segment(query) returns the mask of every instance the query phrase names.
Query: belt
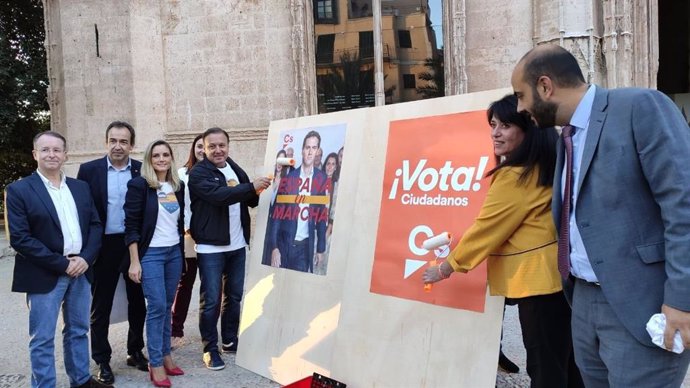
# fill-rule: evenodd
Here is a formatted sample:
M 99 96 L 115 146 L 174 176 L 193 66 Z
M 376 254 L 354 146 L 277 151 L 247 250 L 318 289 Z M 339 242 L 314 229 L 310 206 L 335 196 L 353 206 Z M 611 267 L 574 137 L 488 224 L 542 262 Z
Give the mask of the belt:
M 293 240 L 292 245 L 295 246 L 304 245 L 308 243 L 309 239 L 308 238 L 300 241 L 296 240 Z
M 79 256 L 78 254 L 68 254 L 67 257 L 69 258 Z
M 573 280 L 584 284 L 590 286 L 596 287 L 600 287 L 601 286 L 600 282 L 592 282 L 570 275 L 570 276 Z

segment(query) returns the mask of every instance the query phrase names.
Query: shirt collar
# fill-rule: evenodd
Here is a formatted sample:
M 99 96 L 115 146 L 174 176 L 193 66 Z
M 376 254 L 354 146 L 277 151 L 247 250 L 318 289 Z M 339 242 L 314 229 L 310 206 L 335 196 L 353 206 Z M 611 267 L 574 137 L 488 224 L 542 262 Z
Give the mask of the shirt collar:
M 579 129 L 587 129 L 592 110 L 596 89 L 595 85 L 593 84 L 589 86 L 587 91 L 579 103 L 571 119 L 569 124 Z
M 113 165 L 110 160 L 109 156 L 106 156 L 107 166 L 108 170 L 112 169 L 111 168 L 117 171 L 131 170 L 131 158 L 128 158 L 128 162 L 126 167 L 123 169 L 119 170 L 115 167 Z
M 49 179 L 47 178 L 37 169 L 36 172 L 46 186 L 47 187 L 54 187 Z M 59 187 L 58 188 L 63 186 L 66 182 L 66 176 L 63 171 L 60 172 L 61 178 L 61 182 Z

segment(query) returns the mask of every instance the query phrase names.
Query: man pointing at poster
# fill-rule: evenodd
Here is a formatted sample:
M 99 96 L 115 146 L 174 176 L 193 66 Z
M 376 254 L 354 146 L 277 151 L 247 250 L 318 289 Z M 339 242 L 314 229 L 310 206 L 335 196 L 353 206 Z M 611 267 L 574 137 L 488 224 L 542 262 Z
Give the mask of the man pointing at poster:
M 209 370 L 221 370 L 226 366 L 218 351 L 218 318 L 221 317 L 221 329 L 222 351 L 230 354 L 237 351 L 240 315 L 240 306 L 244 290 L 246 248 L 249 244 L 251 223 L 248 207 L 257 207 L 259 194 L 271 184 L 267 177 L 258 177 L 251 182 L 245 171 L 229 156 L 229 135 L 222 128 L 214 127 L 205 131 L 203 135 L 205 158 L 194 166 L 189 174 L 189 186 L 192 214 L 190 225 L 191 234 L 196 243 L 200 281 L 199 328 L 204 350 L 203 361 Z
M 311 130 L 304 138 L 302 150 L 302 165 L 289 173 L 286 177 L 281 180 L 274 210 L 272 216 L 274 220 L 270 234 L 272 251 L 271 256 L 271 262 L 273 266 L 297 270 L 303 272 L 311 272 L 313 262 L 321 263 L 326 246 L 325 234 L 328 217 L 326 192 L 328 181 L 326 174 L 322 171 L 314 167 L 315 156 L 320 147 L 321 140 L 320 133 Z

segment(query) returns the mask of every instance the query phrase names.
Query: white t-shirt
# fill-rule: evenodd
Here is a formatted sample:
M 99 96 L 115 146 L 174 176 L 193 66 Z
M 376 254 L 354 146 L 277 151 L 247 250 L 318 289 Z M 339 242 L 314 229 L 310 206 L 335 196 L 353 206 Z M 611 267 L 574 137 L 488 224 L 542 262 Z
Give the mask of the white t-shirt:
M 149 247 L 169 247 L 180 243 L 178 231 L 178 222 L 180 214 L 180 207 L 171 185 L 166 182 L 160 182 L 161 186 L 157 191 L 158 199 L 158 215 L 155 230 Z
M 247 246 L 246 242 L 244 238 L 243 229 L 241 223 L 241 211 L 240 204 L 239 202 L 229 206 L 229 226 L 230 244 L 223 246 L 204 244 L 197 244 L 195 248 L 197 253 L 216 253 L 232 251 L 243 248 Z M 228 186 L 233 187 L 239 185 L 239 179 L 230 165 L 226 163 L 225 167 L 217 169 L 224 174 Z
M 188 173 L 186 167 L 181 167 L 178 171 L 178 175 L 180 179 L 185 185 L 185 195 L 184 226 L 185 231 L 190 230 L 191 214 L 192 216 L 191 207 L 191 203 L 188 184 Z
M 297 220 L 297 228 L 295 238 L 296 241 L 302 241 L 309 238 L 309 204 L 300 203 L 299 205 L 300 211 Z M 313 182 L 314 168 L 312 168 L 310 175 L 304 175 L 304 169 L 300 169 L 300 176 L 301 184 L 299 192 L 299 195 L 304 195 L 309 196 L 311 193 L 311 189 Z

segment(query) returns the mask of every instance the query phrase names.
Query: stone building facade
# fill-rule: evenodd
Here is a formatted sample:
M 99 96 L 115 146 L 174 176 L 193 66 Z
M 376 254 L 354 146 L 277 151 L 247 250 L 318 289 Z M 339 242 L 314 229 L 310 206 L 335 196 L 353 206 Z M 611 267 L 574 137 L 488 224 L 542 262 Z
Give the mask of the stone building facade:
M 104 154 L 104 128 L 114 119 L 130 121 L 138 131 L 137 151 L 142 153 L 147 142 L 164 137 L 174 145 L 178 160 L 185 160 L 193 136 L 214 125 L 227 129 L 231 137 L 231 155 L 249 170 L 262 164 L 269 121 L 319 113 L 317 107 L 314 9 L 332 4 L 327 0 L 43 0 L 46 18 L 46 39 L 50 84 L 51 127 L 68 137 L 71 157 L 67 171 L 74 173 L 79 162 Z M 438 0 L 443 2 L 442 22 L 446 95 L 508 87 L 513 64 L 528 50 L 537 44 L 554 43 L 564 46 L 577 57 L 589 81 L 608 87 L 638 86 L 655 88 L 658 80 L 679 103 L 686 101 L 689 87 L 688 52 L 690 10 L 686 2 L 662 2 L 658 0 Z M 396 0 L 360 0 L 380 9 L 381 1 L 388 7 Z M 331 0 L 347 4 L 350 0 Z

